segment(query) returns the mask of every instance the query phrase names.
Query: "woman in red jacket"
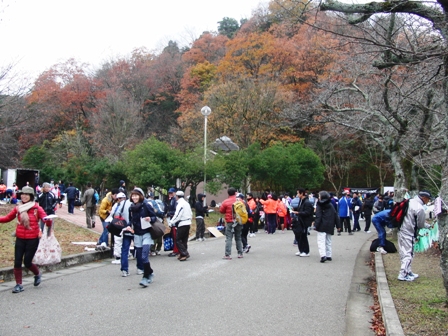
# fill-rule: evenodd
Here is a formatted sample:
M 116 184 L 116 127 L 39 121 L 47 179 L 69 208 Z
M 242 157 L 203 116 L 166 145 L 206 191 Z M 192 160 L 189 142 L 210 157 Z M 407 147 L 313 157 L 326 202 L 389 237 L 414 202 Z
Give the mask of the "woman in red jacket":
M 34 274 L 34 286 L 38 286 L 41 281 L 41 274 L 37 266 L 31 263 L 38 247 L 39 241 L 42 234 L 39 225 L 40 218 L 45 222 L 47 226 L 51 226 L 51 221 L 44 220 L 46 213 L 38 204 L 34 202 L 34 192 L 33 188 L 25 186 L 18 194 L 21 200 L 21 204 L 17 206 L 7 215 L 0 218 L 0 223 L 6 223 L 12 221 L 17 217 L 16 237 L 15 248 L 14 273 L 16 285 L 11 293 L 19 293 L 25 290 L 22 285 L 22 260 L 26 268 L 27 268 Z

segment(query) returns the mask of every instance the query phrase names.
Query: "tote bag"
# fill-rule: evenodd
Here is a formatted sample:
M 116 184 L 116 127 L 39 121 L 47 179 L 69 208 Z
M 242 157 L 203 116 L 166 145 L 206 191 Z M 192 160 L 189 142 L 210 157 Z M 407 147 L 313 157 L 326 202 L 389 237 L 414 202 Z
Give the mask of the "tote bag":
M 42 266 L 53 265 L 61 262 L 62 250 L 57 239 L 56 238 L 52 229 L 49 233 L 48 230 L 43 230 L 45 231 L 40 239 L 39 243 L 38 248 L 33 259 L 33 263 Z

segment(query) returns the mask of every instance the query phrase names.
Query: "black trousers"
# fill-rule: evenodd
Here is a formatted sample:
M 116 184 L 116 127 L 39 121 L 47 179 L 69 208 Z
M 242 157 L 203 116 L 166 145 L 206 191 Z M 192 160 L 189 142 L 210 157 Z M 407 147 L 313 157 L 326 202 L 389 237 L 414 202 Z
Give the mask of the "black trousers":
M 15 251 L 14 268 L 22 268 L 22 260 L 26 268 L 30 268 L 32 264 L 32 261 L 37 250 L 39 242 L 39 238 L 30 239 L 26 239 L 16 238 L 15 247 Z
M 340 217 L 341 224 L 346 231 L 347 229 L 350 234 L 352 230 L 351 229 L 350 217 Z
M 251 226 L 251 223 L 247 222 L 247 223 L 243 225 L 241 237 L 242 238 L 243 250 L 247 245 L 247 238 L 250 226 Z
M 372 215 L 371 214 L 367 214 L 365 213 L 364 215 L 366 224 L 365 226 L 365 230 L 363 231 L 369 231 L 369 230 L 371 223 L 371 219 Z
M 296 240 L 297 240 L 298 244 L 298 250 L 302 253 L 307 253 L 307 255 L 310 251 L 308 239 L 308 234 L 306 229 L 304 233 L 302 229 L 301 231 L 296 231 L 294 232 Z
M 188 256 L 189 254 L 187 249 L 188 247 L 188 239 L 189 235 L 190 225 L 185 225 L 183 226 L 179 226 L 177 229 L 177 233 L 176 237 L 177 245 L 179 252 L 181 256 Z

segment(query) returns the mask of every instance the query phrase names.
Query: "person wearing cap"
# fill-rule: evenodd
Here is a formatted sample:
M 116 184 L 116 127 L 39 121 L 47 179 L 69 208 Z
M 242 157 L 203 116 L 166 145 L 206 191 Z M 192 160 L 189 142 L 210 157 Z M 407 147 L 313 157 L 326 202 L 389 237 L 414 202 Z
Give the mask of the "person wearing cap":
M 175 188 L 171 187 L 168 191 L 168 206 L 166 207 L 167 215 L 168 219 L 170 220 L 174 215 L 175 214 L 177 201 L 175 196 L 176 190 Z M 171 229 L 171 233 L 173 241 L 173 251 L 167 256 L 172 257 L 178 257 L 179 255 L 179 250 L 177 244 L 177 227 L 172 225 Z
M 177 232 L 176 241 L 179 252 L 178 260 L 182 261 L 186 261 L 190 256 L 188 252 L 188 242 L 189 232 L 192 221 L 192 212 L 190 204 L 184 199 L 184 192 L 180 190 L 176 192 L 176 197 L 177 201 L 176 210 L 172 218 L 170 219 L 169 224 L 170 227 L 177 227 Z
M 151 207 L 145 199 L 143 190 L 137 187 L 132 190 L 130 195 L 130 199 L 132 202 L 129 209 L 129 221 L 126 230 L 134 234 L 134 238 L 135 256 L 137 260 L 137 268 L 143 271 L 143 276 L 139 284 L 143 287 L 146 287 L 153 282 L 154 272 L 151 267 L 149 257 L 150 251 L 150 247 L 154 242 L 149 231 L 150 225 L 145 225 L 153 223 L 156 221 L 156 215 Z M 125 277 L 129 275 L 129 270 L 124 268 L 122 263 L 122 276 Z M 124 257 L 123 252 L 122 253 L 122 257 Z
M 411 265 L 413 258 L 413 252 L 414 238 L 419 229 L 432 227 L 428 224 L 426 224 L 426 214 L 423 206 L 429 202 L 431 198 L 431 192 L 424 190 L 419 192 L 417 196 L 409 200 L 408 209 L 398 233 L 398 241 L 401 265 L 398 277 L 398 280 L 403 281 L 414 281 L 419 275 L 412 272 Z
M 87 228 L 94 228 L 95 226 L 96 205 L 96 201 L 94 197 L 95 191 L 92 187 L 92 185 L 89 181 L 87 184 L 87 190 L 85 191 L 81 200 L 81 206 L 85 205 L 86 220 L 86 224 Z
M 106 195 L 101 202 L 99 210 L 99 216 L 102 223 L 103 228 L 103 232 L 99 239 L 98 244 L 99 245 L 105 247 L 109 246 L 108 245 L 108 235 L 107 224 L 106 220 L 110 213 L 111 213 L 112 207 L 116 200 L 116 196 L 119 192 L 118 189 L 112 189 L 112 191 L 107 193 Z
M 41 274 L 38 268 L 32 261 L 39 245 L 39 240 L 42 235 L 39 225 L 39 220 L 43 220 L 47 226 L 51 226 L 51 220 L 45 219 L 47 215 L 42 207 L 37 204 L 34 200 L 34 188 L 25 186 L 18 194 L 21 200 L 22 204 L 14 207 L 12 211 L 5 216 L 0 217 L 0 223 L 7 223 L 17 218 L 17 224 L 15 234 L 16 238 L 14 250 L 15 257 L 14 262 L 14 274 L 16 285 L 11 293 L 19 293 L 25 290 L 22 285 L 22 262 L 34 275 L 34 286 L 38 286 L 41 281 Z
M 129 253 L 131 242 L 133 239 L 133 233 L 127 231 L 120 236 L 115 236 L 114 241 L 113 254 L 115 258 L 111 263 L 114 264 L 121 264 L 123 269 L 123 264 L 127 265 L 128 261 Z M 113 206 L 111 210 L 110 215 L 106 218 L 105 223 L 110 223 L 113 219 L 115 215 L 119 215 L 126 220 L 127 223 L 129 223 L 129 213 L 130 201 L 127 200 L 125 193 L 119 192 L 116 196 L 116 202 Z M 139 274 L 143 274 L 143 270 L 141 270 L 141 273 L 137 272 Z M 129 268 L 125 266 L 126 270 Z
M 126 184 L 124 180 L 120 180 L 119 185 L 118 191 L 124 193 L 126 196 L 127 198 L 127 195 Z
M 317 233 L 317 242 L 319 254 L 321 258 L 319 262 L 323 263 L 327 261 L 332 261 L 332 237 L 334 234 L 334 228 L 340 229 L 340 222 L 339 217 L 334 207 L 331 202 L 332 198 L 328 192 L 324 191 L 320 191 L 318 195 L 318 200 L 316 204 L 316 213 L 315 226 Z
M 195 203 L 196 221 L 196 241 L 204 241 L 205 225 L 204 218 L 206 214 L 208 211 L 208 207 L 206 204 L 204 207 L 204 200 L 206 196 L 205 194 L 199 193 L 197 196 L 197 202 Z
M 353 235 L 353 232 L 352 232 L 350 220 L 351 216 L 351 199 L 349 193 L 349 191 L 345 190 L 342 193 L 342 197 L 339 199 L 338 204 L 339 208 L 338 210 L 341 223 L 341 227 L 342 225 L 347 233 L 347 230 L 349 235 Z

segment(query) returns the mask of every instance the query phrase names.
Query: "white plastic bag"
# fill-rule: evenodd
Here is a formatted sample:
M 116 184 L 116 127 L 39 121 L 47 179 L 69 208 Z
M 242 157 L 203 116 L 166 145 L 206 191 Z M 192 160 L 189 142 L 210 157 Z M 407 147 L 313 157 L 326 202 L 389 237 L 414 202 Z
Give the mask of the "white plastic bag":
M 43 266 L 48 265 L 53 265 L 61 262 L 62 250 L 54 234 L 53 230 L 50 231 L 50 235 L 48 235 L 48 230 L 44 230 L 44 232 L 41 237 L 39 243 L 38 248 L 33 259 L 33 263 Z

